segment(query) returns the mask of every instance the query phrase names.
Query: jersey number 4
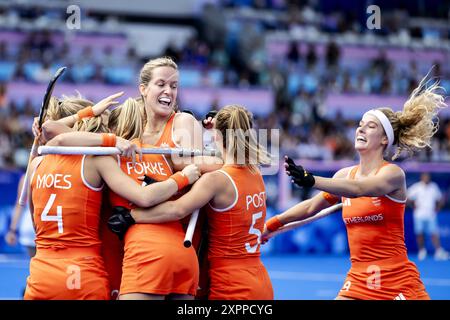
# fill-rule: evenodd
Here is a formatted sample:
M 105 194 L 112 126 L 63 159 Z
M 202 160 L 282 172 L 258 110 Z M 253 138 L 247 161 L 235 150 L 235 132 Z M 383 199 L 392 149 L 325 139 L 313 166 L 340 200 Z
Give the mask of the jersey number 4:
M 258 212 L 252 215 L 252 225 L 251 225 L 249 230 L 249 234 L 253 234 L 257 236 L 257 242 L 254 246 L 250 246 L 250 243 L 247 242 L 245 245 L 246 251 L 249 253 L 255 253 L 258 247 L 258 245 L 260 245 L 261 232 L 259 229 L 255 228 L 255 224 L 258 219 L 262 218 L 263 211 L 260 212 Z
M 56 215 L 49 215 L 49 212 L 53 205 L 56 197 L 56 194 L 51 194 L 51 195 L 41 215 L 41 221 L 46 221 L 57 222 L 58 228 L 58 233 L 62 234 L 64 230 L 63 229 L 62 207 L 63 206 L 57 206 L 56 209 Z

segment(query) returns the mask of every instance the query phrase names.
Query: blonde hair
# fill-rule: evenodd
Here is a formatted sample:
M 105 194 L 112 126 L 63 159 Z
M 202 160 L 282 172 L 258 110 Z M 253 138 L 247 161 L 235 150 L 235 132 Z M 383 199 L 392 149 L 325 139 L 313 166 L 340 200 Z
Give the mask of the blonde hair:
M 62 99 L 58 99 L 54 97 L 50 98 L 49 104 L 45 118 L 46 119 L 54 120 L 54 121 L 76 114 L 80 110 L 86 107 L 94 105 L 93 102 L 83 98 L 79 92 L 76 96 L 65 96 L 64 94 Z
M 128 98 L 123 104 L 112 111 L 109 117 L 109 121 L 108 125 L 109 129 L 113 132 L 118 136 L 128 140 L 138 139 L 141 140 L 145 125 L 145 118 L 144 113 L 143 102 L 141 98 L 136 99 L 132 98 Z
M 427 87 L 426 77 L 424 77 L 417 88 L 412 92 L 409 98 L 405 103 L 402 111 L 395 112 L 390 108 L 377 108 L 387 116 L 393 128 L 394 134 L 394 145 L 396 144 L 397 148 L 392 158 L 394 160 L 399 157 L 403 151 L 407 151 L 410 156 L 416 151 L 426 147 L 430 147 L 431 139 L 438 129 L 438 114 L 439 110 L 447 106 L 444 101 L 444 96 L 438 92 L 441 88 L 438 81 L 434 82 L 431 86 Z
M 271 161 L 270 156 L 266 150 L 258 143 L 255 132 L 253 129 L 253 115 L 244 107 L 237 105 L 228 105 L 223 108 L 217 113 L 216 117 L 215 129 L 221 133 L 222 137 L 223 145 L 228 154 L 232 154 L 235 164 L 244 150 L 244 159 L 245 165 L 249 167 L 252 172 L 257 171 L 257 165 L 268 165 Z
M 83 98 L 79 92 L 78 92 L 76 96 L 65 96 L 64 94 L 62 99 L 58 99 L 54 97 L 51 97 L 47 111 L 46 118 L 55 121 L 76 114 L 80 110 L 86 107 L 95 105 L 92 101 Z M 74 124 L 73 129 L 77 131 L 97 132 L 99 133 L 108 132 L 107 124 L 109 112 L 107 109 L 102 115 L 78 121 Z
M 159 67 L 170 67 L 177 71 L 178 71 L 178 67 L 176 63 L 170 57 L 166 56 L 162 57 L 161 57 L 149 60 L 141 69 L 139 77 L 139 85 L 144 85 L 146 88 L 150 82 L 152 78 L 153 72 L 153 70 Z M 174 107 L 174 111 L 177 111 L 178 107 L 175 103 Z M 142 96 L 141 95 L 142 101 L 144 104 L 144 100 Z
M 108 124 L 108 120 L 110 112 L 109 110 L 106 110 L 100 115 L 89 118 L 85 118 L 81 120 L 76 122 L 72 128 L 76 131 L 80 131 L 96 133 L 104 133 L 109 132 Z
M 139 80 L 139 84 L 143 84 L 144 86 L 148 85 L 152 78 L 152 74 L 153 70 L 159 67 L 171 67 L 176 70 L 178 70 L 178 66 L 177 65 L 172 59 L 172 58 L 166 56 L 164 57 L 163 57 L 152 59 L 145 63 L 140 72 Z

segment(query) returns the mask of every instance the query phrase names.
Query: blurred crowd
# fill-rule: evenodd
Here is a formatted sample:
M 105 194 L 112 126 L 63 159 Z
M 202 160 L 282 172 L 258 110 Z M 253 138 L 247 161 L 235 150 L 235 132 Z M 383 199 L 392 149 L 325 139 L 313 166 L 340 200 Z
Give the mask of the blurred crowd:
M 329 93 L 391 95 L 406 96 L 413 90 L 424 75 L 418 65 L 421 61 L 411 61 L 407 66 L 400 67 L 388 59 L 384 50 L 380 48 L 378 56 L 352 68 L 342 62 L 342 46 L 332 38 L 325 43 L 325 50 L 319 53 L 315 42 L 302 43 L 292 40 L 283 59 L 273 59 L 267 50 L 266 35 L 270 30 L 282 30 L 292 32 L 299 28 L 314 28 L 318 31 L 330 34 L 351 32 L 363 34 L 362 22 L 359 18 L 342 12 L 327 12 L 326 8 L 321 8 L 321 17 L 310 1 L 220 1 L 222 6 L 207 4 L 198 19 L 198 33 L 180 46 L 170 42 L 161 54 L 173 57 L 180 66 L 181 82 L 188 86 L 211 87 L 264 88 L 274 93 L 274 111 L 269 117 L 256 120 L 260 128 L 280 128 L 281 150 L 291 156 L 322 160 L 354 159 L 356 155 L 353 148 L 354 132 L 358 120 L 344 118 L 341 113 L 331 120 L 325 116 L 324 101 Z M 31 145 L 32 140 L 30 126 L 38 108 L 30 101 L 7 101 L 7 82 L 15 81 L 46 83 L 52 76 L 57 65 L 67 65 L 69 71 L 62 81 L 74 83 L 106 83 L 112 85 L 135 85 L 140 66 L 149 58 L 138 56 L 131 45 L 124 47 L 122 42 L 100 48 L 93 46 L 76 47 L 69 42 L 56 40 L 55 33 L 47 30 L 36 30 L 22 33 L 23 40 L 14 42 L 0 40 L 0 167 L 14 167 L 26 165 L 26 157 L 23 152 Z M 421 161 L 450 161 L 450 119 L 443 118 L 431 148 L 416 156 Z M 430 72 L 430 76 L 441 81 L 450 91 L 450 69 L 438 62 L 428 62 L 435 67 Z M 378 32 L 404 33 L 405 29 L 401 28 L 402 14 L 393 14 L 387 21 L 387 27 Z M 268 19 L 266 15 L 257 15 L 245 18 L 245 8 L 252 6 L 258 10 L 270 10 L 275 18 Z M 426 37 L 427 29 L 408 28 L 408 37 Z M 200 75 L 196 81 L 188 81 L 192 70 Z M 236 14 L 231 16 L 223 8 L 238 10 Z M 447 40 L 450 36 L 450 29 L 448 34 L 438 34 Z

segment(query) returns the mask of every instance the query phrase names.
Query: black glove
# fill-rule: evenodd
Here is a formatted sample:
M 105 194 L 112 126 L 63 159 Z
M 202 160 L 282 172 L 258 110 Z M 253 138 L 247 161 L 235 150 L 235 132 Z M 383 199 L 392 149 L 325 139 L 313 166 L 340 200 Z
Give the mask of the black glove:
M 148 185 L 149 185 L 153 183 L 158 182 L 158 181 L 146 175 L 144 175 L 144 180 L 143 180 L 147 186 Z
M 129 227 L 135 224 L 135 220 L 131 215 L 130 210 L 121 206 L 117 206 L 112 209 L 111 217 L 108 220 L 108 226 L 110 230 L 118 236 L 120 240 L 122 240 L 127 231 Z
M 203 127 L 206 128 L 206 126 L 204 122 L 206 120 L 210 117 L 213 118 L 217 115 L 218 111 L 216 110 L 212 110 L 208 112 L 205 116 L 203 121 L 202 122 Z
M 292 159 L 286 156 L 285 158 L 286 170 L 287 174 L 292 178 L 293 182 L 299 186 L 299 187 L 310 188 L 314 186 L 315 182 L 314 176 L 309 173 L 303 169 L 304 168 L 300 165 L 296 165 Z

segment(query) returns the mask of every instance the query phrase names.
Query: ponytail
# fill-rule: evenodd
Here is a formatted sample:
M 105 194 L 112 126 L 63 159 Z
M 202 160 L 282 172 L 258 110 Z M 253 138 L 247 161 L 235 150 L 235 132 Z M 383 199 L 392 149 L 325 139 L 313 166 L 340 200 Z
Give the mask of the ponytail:
M 58 99 L 54 97 L 50 97 L 49 105 L 45 116 L 45 120 L 52 120 L 56 121 L 63 118 L 76 114 L 80 110 L 84 108 L 89 106 L 93 106 L 94 104 L 93 102 L 83 98 L 79 92 L 76 96 L 66 96 L 64 95 L 62 99 Z
M 444 101 L 444 96 L 439 92 L 442 88 L 437 80 L 430 86 L 426 88 L 426 77 L 420 81 L 419 85 L 412 93 L 409 98 L 405 103 L 402 111 L 395 112 L 389 108 L 379 108 L 388 118 L 394 130 L 394 145 L 398 145 L 392 160 L 398 158 L 403 151 L 407 151 L 410 156 L 416 151 L 430 146 L 431 139 L 438 129 L 438 113 L 440 109 L 447 107 Z
M 118 136 L 128 140 L 138 139 L 141 140 L 144 129 L 146 119 L 145 114 L 145 110 L 142 98 L 133 99 L 135 98 L 128 98 L 123 104 L 112 111 L 109 117 L 109 121 L 108 125 L 110 130 Z
M 86 118 L 83 119 L 78 121 L 74 124 L 73 129 L 76 131 L 80 131 L 96 133 L 105 133 L 109 132 L 108 123 L 108 119 L 110 112 L 109 110 L 105 110 L 102 114 L 94 117 Z
M 271 161 L 270 156 L 265 149 L 258 143 L 255 130 L 253 128 L 253 116 L 248 110 L 241 106 L 237 105 L 230 105 L 221 109 L 216 116 L 216 128 L 222 135 L 223 145 L 228 155 L 231 155 L 236 164 L 244 164 L 249 166 L 250 170 L 254 172 L 257 170 L 257 165 L 269 165 Z

